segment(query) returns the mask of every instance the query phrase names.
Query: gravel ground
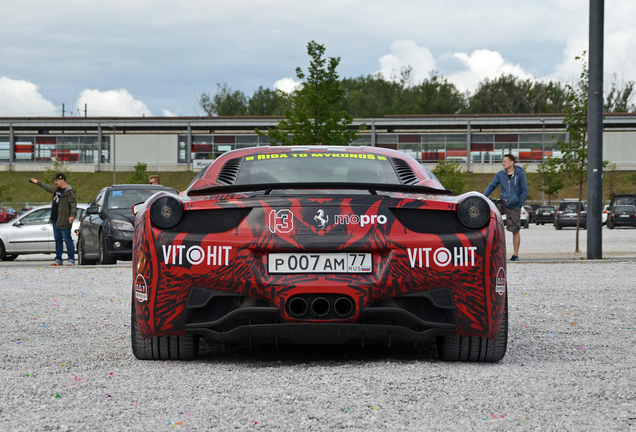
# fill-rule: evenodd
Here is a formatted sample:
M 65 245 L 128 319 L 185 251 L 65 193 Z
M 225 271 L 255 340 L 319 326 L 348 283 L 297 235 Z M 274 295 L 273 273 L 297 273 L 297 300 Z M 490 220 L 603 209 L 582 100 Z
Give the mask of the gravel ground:
M 0 267 L 0 312 L 2 328 L 0 335 L 0 431 L 71 430 L 130 430 L 134 431 L 187 430 L 356 430 L 594 430 L 615 431 L 636 430 L 636 358 L 633 345 L 636 335 L 634 272 L 636 261 L 523 262 L 509 266 L 510 333 L 507 356 L 497 364 L 452 364 L 439 362 L 432 347 L 364 347 L 206 348 L 197 362 L 146 362 L 133 359 L 129 338 L 131 283 L 131 266 L 51 268 L 42 262 Z M 566 234 L 573 239 L 574 231 L 532 226 L 521 235 L 527 254 L 536 253 L 533 237 L 543 233 L 556 244 L 566 242 L 554 236 Z M 628 253 L 636 230 L 613 230 L 620 233 Z

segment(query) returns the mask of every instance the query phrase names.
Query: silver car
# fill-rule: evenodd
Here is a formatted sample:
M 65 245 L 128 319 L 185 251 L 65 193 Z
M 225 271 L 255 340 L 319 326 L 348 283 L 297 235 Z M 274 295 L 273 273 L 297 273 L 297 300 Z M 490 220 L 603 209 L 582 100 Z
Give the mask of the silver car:
M 52 225 L 50 221 L 51 205 L 36 207 L 24 214 L 6 223 L 0 224 L 0 260 L 9 261 L 16 259 L 19 255 L 26 254 L 30 254 L 55 253 L 55 243 Z M 77 204 L 77 216 L 73 223 L 71 234 L 73 241 L 77 246 L 77 236 L 75 232 L 79 227 L 80 221 L 85 214 L 88 204 Z

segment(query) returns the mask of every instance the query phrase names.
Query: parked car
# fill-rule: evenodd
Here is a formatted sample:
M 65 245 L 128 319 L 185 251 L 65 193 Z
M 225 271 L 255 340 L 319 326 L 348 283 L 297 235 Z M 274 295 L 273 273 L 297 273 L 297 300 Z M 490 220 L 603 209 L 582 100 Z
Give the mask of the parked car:
M 0 223 L 6 223 L 13 219 L 14 219 L 18 216 L 17 212 L 11 207 L 7 206 L 5 207 L 0 207 Z
M 398 151 L 375 147 L 263 146 L 230 151 L 217 158 L 197 177 L 182 196 L 161 192 L 135 209 L 131 341 L 133 356 L 145 360 L 191 360 L 196 358 L 200 337 L 214 344 L 407 344 L 436 342 L 440 360 L 494 362 L 504 358 L 507 341 L 507 296 L 505 235 L 501 218 L 494 205 L 480 193 L 472 192 L 455 196 L 427 173 L 416 159 Z
M 608 216 L 607 223 L 607 228 L 612 229 L 616 226 L 625 226 L 636 227 L 636 207 L 633 205 L 616 205 L 610 212 Z
M 607 219 L 608 219 L 610 205 L 608 204 L 609 205 L 605 205 L 602 212 L 602 225 L 604 225 L 607 223 Z
M 522 228 L 529 228 L 529 214 L 525 208 L 521 206 L 520 213 L 520 224 Z M 507 224 L 507 218 L 505 213 L 502 214 L 502 219 L 505 227 Z
M 536 219 L 536 212 L 534 208 L 530 205 L 524 205 L 525 210 L 528 212 L 529 218 L 529 223 L 535 223 Z
M 586 228 L 586 207 L 583 201 L 579 203 L 578 199 L 565 199 L 560 203 L 554 218 L 554 225 L 557 230 L 560 230 L 564 227 L 576 227 L 578 215 L 580 212 L 580 222 L 579 226 L 584 229 Z
M 636 194 L 617 194 L 613 195 L 610 203 L 609 210 L 610 211 L 615 207 L 619 205 L 636 205 Z
M 21 210 L 17 212 L 19 216 L 20 215 L 23 215 L 29 211 L 35 208 L 34 206 L 30 205 L 25 205 Z
M 520 210 L 520 218 L 521 226 L 524 228 L 529 228 L 530 219 L 530 215 L 525 206 L 522 206 Z
M 28 254 L 55 253 L 55 244 L 52 226 L 50 221 L 51 207 L 50 205 L 36 207 L 23 215 L 19 216 L 7 223 L 0 224 L 0 260 L 9 261 L 16 259 L 19 255 Z M 71 231 L 71 236 L 77 246 L 77 236 L 74 231 L 80 226 L 80 221 L 89 205 L 87 204 L 77 204 L 77 216 L 74 222 Z M 64 248 L 66 251 L 66 246 L 64 243 Z
M 554 224 L 555 215 L 557 210 L 557 205 L 544 205 L 537 208 L 535 221 L 536 225 L 543 225 L 546 223 Z
M 79 227 L 78 250 L 78 261 L 80 265 L 104 264 L 113 264 L 120 260 L 131 260 L 134 217 L 132 211 L 132 205 L 145 201 L 157 192 L 164 192 L 178 194 L 176 189 L 164 186 L 132 184 L 134 185 L 119 185 L 103 188 L 91 202 Z

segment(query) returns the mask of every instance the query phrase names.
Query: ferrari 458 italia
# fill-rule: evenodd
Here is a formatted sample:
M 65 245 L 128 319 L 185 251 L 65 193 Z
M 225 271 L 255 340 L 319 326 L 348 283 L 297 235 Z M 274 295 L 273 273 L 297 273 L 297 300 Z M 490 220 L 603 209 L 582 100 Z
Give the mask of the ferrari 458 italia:
M 440 359 L 448 361 L 498 361 L 505 355 L 507 336 L 506 250 L 502 218 L 494 204 L 476 191 L 453 197 L 427 169 L 405 153 L 375 147 L 265 146 L 227 152 L 198 174 L 182 195 L 158 193 L 136 209 L 133 249 L 132 350 L 137 359 L 196 359 L 200 338 L 218 344 L 399 344 L 436 343 Z

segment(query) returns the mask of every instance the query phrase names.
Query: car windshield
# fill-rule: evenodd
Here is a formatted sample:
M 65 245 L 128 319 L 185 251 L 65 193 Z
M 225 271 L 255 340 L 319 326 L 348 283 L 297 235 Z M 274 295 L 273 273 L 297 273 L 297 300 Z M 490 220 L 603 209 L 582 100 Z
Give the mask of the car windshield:
M 135 204 L 146 201 L 149 197 L 158 192 L 158 190 L 152 189 L 137 190 L 133 189 L 125 189 L 121 190 L 111 190 L 108 195 L 107 208 L 109 210 L 124 210 L 132 213 L 132 206 Z
M 632 205 L 628 206 L 618 206 L 615 208 L 615 212 L 617 213 L 630 212 L 634 212 L 634 206 L 630 206 Z
M 241 164 L 239 173 L 235 184 L 240 185 L 283 183 L 315 183 L 319 182 L 338 183 L 375 183 L 400 185 L 400 181 L 388 157 L 366 153 L 349 153 L 334 151 L 315 152 L 299 151 L 300 152 L 262 154 L 245 157 Z

